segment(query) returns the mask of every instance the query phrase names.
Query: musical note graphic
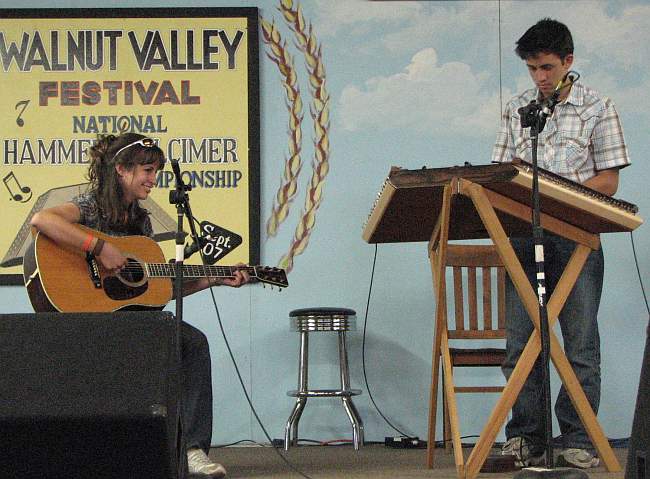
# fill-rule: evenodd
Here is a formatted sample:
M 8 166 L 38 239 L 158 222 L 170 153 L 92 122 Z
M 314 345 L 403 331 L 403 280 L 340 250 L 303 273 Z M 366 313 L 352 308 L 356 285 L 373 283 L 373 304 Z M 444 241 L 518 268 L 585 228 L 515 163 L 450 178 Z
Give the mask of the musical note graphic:
M 2 181 L 9 192 L 13 200 L 18 202 L 25 203 L 30 200 L 32 196 L 32 192 L 30 188 L 26 186 L 21 186 L 21 185 L 13 172 L 11 172 L 5 176 Z M 12 192 L 12 185 L 15 188 Z M 22 195 L 29 195 L 26 197 Z
M 24 121 L 21 117 L 21 116 L 27 107 L 30 101 L 31 100 L 25 100 L 18 102 L 15 107 L 16 110 L 20 107 L 18 106 L 24 105 L 18 116 L 16 120 L 16 122 L 19 127 L 23 127 L 24 125 Z

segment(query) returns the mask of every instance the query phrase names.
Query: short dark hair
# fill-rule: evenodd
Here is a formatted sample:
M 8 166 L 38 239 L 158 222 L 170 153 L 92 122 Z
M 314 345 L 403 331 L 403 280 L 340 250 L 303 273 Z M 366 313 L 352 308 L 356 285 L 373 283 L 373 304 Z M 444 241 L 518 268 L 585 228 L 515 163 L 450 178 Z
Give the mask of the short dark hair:
M 574 47 L 571 33 L 566 25 L 558 21 L 548 18 L 544 18 L 528 29 L 520 39 L 516 43 L 517 46 L 515 51 L 520 58 L 524 60 L 536 56 L 541 53 L 550 53 L 558 55 L 562 61 L 574 51 Z

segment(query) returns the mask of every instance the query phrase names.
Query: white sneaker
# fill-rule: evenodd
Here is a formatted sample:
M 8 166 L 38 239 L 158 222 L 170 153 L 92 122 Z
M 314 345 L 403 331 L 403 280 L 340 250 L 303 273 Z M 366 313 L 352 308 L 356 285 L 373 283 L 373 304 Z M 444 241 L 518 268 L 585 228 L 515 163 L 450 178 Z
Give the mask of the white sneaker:
M 516 466 L 521 468 L 526 467 L 543 465 L 545 462 L 546 452 L 532 451 L 530 443 L 525 438 L 519 437 L 513 437 L 505 442 L 500 453 L 505 456 L 514 456 Z
M 585 449 L 577 448 L 567 448 L 560 452 L 557 462 L 559 466 L 578 467 L 576 468 L 586 469 L 598 466 L 600 462 L 598 457 L 595 456 Z
M 198 448 L 193 448 L 188 450 L 187 454 L 188 462 L 188 471 L 191 476 L 198 476 L 207 478 L 218 479 L 226 477 L 226 470 L 222 465 L 211 461 L 204 451 Z

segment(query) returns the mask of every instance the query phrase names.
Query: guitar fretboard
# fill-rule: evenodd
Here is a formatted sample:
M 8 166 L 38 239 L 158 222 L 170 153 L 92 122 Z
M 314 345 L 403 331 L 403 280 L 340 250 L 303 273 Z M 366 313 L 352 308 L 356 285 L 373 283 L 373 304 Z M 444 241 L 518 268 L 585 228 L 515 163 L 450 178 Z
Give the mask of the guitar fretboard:
M 251 276 L 255 276 L 255 268 L 248 266 L 227 266 L 205 265 L 183 265 L 183 276 L 195 278 L 208 277 L 234 277 L 235 272 L 239 270 L 248 272 Z M 165 277 L 172 278 L 176 276 L 176 268 L 174 264 L 166 263 L 146 263 L 147 274 L 151 277 Z

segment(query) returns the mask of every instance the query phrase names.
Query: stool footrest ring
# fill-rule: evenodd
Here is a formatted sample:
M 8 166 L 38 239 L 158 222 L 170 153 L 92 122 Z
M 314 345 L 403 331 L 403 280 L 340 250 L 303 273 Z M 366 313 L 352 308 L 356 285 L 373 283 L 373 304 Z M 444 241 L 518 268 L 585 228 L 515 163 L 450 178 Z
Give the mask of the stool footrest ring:
M 313 390 L 308 390 L 304 391 L 296 390 L 291 390 L 287 392 L 287 396 L 296 397 L 347 397 L 359 395 L 363 392 L 359 389 L 340 390 L 332 389 L 317 389 Z

